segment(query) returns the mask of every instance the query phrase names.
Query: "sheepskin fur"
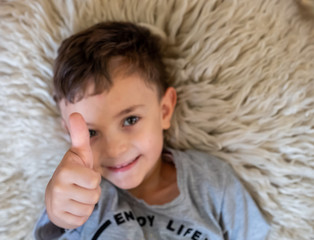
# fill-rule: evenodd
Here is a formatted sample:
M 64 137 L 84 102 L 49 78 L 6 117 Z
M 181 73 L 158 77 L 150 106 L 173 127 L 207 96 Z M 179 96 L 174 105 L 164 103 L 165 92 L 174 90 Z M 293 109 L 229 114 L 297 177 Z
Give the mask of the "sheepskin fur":
M 45 187 L 56 166 L 69 146 L 69 139 L 61 127 L 59 113 L 51 96 L 52 88 L 52 65 L 61 41 L 72 34 L 101 21 L 114 20 L 130 21 L 145 25 L 164 38 L 165 46 L 164 57 L 170 76 L 169 82 L 177 89 L 179 99 L 171 130 L 166 135 L 167 142 L 173 147 L 181 149 L 194 148 L 209 152 L 230 163 L 252 195 L 271 224 L 270 240 L 291 239 L 305 240 L 314 239 L 314 44 L 314 18 L 304 17 L 298 5 L 308 8 L 313 12 L 314 4 L 311 0 L 167 0 L 124 0 L 57 1 L 35 0 L 31 1 L 5 0 L 0 2 L 0 127 L 0 197 L 0 239 L 32 239 L 32 228 L 43 207 Z

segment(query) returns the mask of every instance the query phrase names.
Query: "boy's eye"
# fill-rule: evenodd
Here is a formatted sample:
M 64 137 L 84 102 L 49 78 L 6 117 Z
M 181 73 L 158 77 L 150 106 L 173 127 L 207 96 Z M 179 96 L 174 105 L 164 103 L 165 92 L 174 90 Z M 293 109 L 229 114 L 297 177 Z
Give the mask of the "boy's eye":
M 123 123 L 123 126 L 129 126 L 133 125 L 137 123 L 139 119 L 139 117 L 135 116 L 131 116 L 127 118 L 126 118 Z
M 94 137 L 95 135 L 96 137 L 97 132 L 95 130 L 89 129 L 90 138 Z

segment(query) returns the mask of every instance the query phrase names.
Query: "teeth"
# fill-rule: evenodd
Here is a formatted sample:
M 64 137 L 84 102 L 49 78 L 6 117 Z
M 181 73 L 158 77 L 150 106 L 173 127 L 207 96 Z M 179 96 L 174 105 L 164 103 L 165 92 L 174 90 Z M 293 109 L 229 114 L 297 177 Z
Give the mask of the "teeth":
M 119 169 L 124 167 L 128 165 L 134 161 L 133 159 L 132 161 L 125 164 L 114 167 L 114 168 Z
M 118 169 L 121 168 L 122 168 L 128 165 L 130 163 L 125 164 L 120 166 L 114 167 Z
M 131 161 L 124 164 L 113 166 L 108 168 L 115 169 L 120 169 L 125 167 L 131 164 L 139 158 L 139 156 L 136 157 Z

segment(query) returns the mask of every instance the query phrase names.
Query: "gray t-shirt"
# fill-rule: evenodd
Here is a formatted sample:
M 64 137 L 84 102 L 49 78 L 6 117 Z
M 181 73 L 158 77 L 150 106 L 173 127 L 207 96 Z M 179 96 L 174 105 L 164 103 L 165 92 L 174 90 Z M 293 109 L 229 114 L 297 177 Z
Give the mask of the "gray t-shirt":
M 184 152 L 170 149 L 163 157 L 174 162 L 177 170 L 177 179 L 180 195 L 172 201 L 163 205 L 149 205 L 144 202 L 133 197 L 127 192 L 117 188 L 104 179 L 101 183 L 102 193 L 99 203 L 95 207 L 94 211 L 86 223 L 82 226 L 73 230 L 62 230 L 50 222 L 45 211 L 35 227 L 35 239 L 45 240 L 56 239 L 83 239 L 134 240 L 174 240 L 178 239 L 195 240 L 219 240 L 223 239 L 234 240 L 261 240 L 266 238 L 269 227 L 253 200 L 237 178 L 229 165 L 207 154 L 191 150 Z

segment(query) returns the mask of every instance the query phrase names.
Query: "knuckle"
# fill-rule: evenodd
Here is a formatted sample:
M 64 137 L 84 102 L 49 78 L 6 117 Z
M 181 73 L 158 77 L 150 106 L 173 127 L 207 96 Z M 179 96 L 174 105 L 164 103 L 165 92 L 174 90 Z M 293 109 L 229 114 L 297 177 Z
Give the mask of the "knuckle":
M 63 194 L 64 193 L 64 189 L 62 185 L 60 184 L 55 184 L 52 190 L 53 194 L 54 195 L 58 195 L 56 196 Z
M 82 163 L 82 159 L 78 153 L 76 153 L 80 151 L 75 151 L 75 149 L 71 149 L 66 153 L 68 154 L 67 159 L 73 161 L 77 163 Z
M 59 200 L 64 199 L 64 197 L 67 192 L 67 188 L 66 184 L 60 181 L 58 181 L 58 183 L 57 181 L 51 189 L 52 195 L 52 196 L 55 200 Z
M 66 165 L 70 163 L 81 163 L 82 161 L 80 157 L 76 152 L 71 149 L 69 149 L 67 153 L 64 156 L 62 162 L 63 165 Z
M 99 185 L 100 182 L 98 176 L 93 175 L 92 177 L 88 179 L 87 184 L 90 189 L 96 189 Z
M 96 186 L 96 182 L 95 178 L 89 178 L 86 183 L 89 189 L 94 189 Z
M 60 167 L 56 173 L 56 178 L 60 181 L 62 182 L 63 181 L 67 179 L 68 179 L 69 175 L 69 170 L 67 166 L 68 165 L 62 165 L 62 167 Z

